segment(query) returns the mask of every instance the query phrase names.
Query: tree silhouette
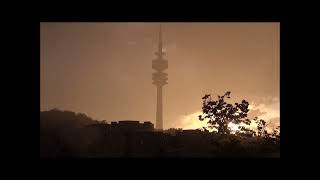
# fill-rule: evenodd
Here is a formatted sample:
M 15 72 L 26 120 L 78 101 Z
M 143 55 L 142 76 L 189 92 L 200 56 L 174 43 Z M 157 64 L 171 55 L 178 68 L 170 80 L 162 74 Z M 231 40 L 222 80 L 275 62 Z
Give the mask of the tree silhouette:
M 266 121 L 262 120 L 263 119 L 258 120 L 257 117 L 253 120 L 256 121 L 257 125 L 257 135 L 263 137 L 264 137 L 268 136 L 268 132 L 267 132 L 266 128 L 268 124 L 267 125 Z
M 243 123 L 247 125 L 251 125 L 251 121 L 249 119 L 245 119 L 249 110 L 248 108 L 249 104 L 246 100 L 242 100 L 242 102 L 240 103 L 235 103 L 234 105 L 229 103 L 225 102 L 225 97 L 230 98 L 231 91 L 227 91 L 222 97 L 218 95 L 218 99 L 214 101 L 211 97 L 211 95 L 207 94 L 202 98 L 203 100 L 203 105 L 202 109 L 203 115 L 199 115 L 199 120 L 202 121 L 206 119 L 208 119 L 209 128 L 218 130 L 219 135 L 220 134 L 230 134 L 230 129 L 228 128 L 228 124 L 231 123 L 238 124 Z M 248 130 L 244 127 L 241 127 L 241 130 Z
M 279 126 L 275 129 L 273 129 L 273 131 L 271 135 L 270 135 L 276 142 L 280 142 L 280 126 Z

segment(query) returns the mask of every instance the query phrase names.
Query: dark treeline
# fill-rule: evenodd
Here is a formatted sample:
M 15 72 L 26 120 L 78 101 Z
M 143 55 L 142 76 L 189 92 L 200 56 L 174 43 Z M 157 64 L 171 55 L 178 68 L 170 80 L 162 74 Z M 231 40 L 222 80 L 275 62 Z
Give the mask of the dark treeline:
M 113 129 L 105 122 L 94 120 L 84 114 L 54 109 L 54 110 L 40 112 L 40 156 L 43 157 L 203 157 L 236 156 L 279 156 L 280 152 L 280 139 L 269 136 L 250 136 L 247 134 L 225 134 L 210 132 L 203 130 L 193 130 L 169 129 L 162 132 L 156 131 L 135 131 L 125 132 Z
M 61 156 L 77 156 L 76 152 L 80 152 L 80 149 L 85 145 L 84 138 L 90 134 L 84 134 L 84 130 L 87 125 L 99 123 L 99 121 L 92 119 L 84 114 L 80 113 L 76 113 L 69 111 L 61 111 L 57 109 L 52 109 L 54 110 L 40 112 L 40 155 L 44 157 Z

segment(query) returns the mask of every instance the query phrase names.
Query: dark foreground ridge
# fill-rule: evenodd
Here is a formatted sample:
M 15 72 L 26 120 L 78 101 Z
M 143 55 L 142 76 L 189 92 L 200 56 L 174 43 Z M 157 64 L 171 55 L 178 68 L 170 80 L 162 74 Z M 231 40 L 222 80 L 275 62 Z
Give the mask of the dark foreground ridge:
M 194 130 L 170 129 L 162 131 L 158 131 L 154 129 L 154 125 L 150 122 L 126 121 L 112 122 L 109 124 L 104 121 L 100 121 L 94 120 L 84 114 L 54 109 L 49 111 L 40 112 L 40 157 L 93 157 L 112 158 L 116 157 L 120 158 L 125 157 L 172 157 L 176 158 L 195 157 L 280 157 L 280 142 L 275 140 L 261 137 L 250 137 L 235 135 L 221 135 L 214 133 L 209 133 L 208 131 Z

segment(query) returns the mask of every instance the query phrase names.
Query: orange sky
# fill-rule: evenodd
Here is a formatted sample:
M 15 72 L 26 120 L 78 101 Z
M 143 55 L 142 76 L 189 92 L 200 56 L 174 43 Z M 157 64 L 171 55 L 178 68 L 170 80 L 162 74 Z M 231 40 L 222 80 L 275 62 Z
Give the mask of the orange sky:
M 156 89 L 152 82 L 152 74 L 151 61 L 156 58 L 153 52 L 157 52 L 158 23 L 41 23 L 41 74 L 40 78 L 41 90 L 41 110 L 56 108 L 85 113 L 89 116 L 99 120 L 122 120 L 126 119 L 155 122 Z M 189 127 L 190 122 L 185 120 L 201 110 L 201 98 L 205 93 L 222 94 L 227 91 L 231 91 L 231 96 L 234 101 L 245 99 L 249 100 L 260 113 L 263 118 L 279 121 L 280 49 L 280 23 L 163 23 L 163 30 L 164 46 L 167 53 L 166 58 L 169 62 L 168 75 L 169 80 L 163 91 L 164 128 L 175 127 Z

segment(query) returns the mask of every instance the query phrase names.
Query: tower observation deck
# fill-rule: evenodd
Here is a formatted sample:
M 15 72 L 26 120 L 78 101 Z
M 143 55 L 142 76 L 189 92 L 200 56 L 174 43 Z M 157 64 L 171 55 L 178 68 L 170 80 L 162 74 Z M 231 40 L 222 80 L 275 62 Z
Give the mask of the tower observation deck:
M 165 84 L 169 84 L 167 82 L 168 78 L 168 74 L 162 71 L 168 69 L 168 62 L 164 57 L 165 53 L 163 52 L 162 45 L 162 28 L 160 23 L 159 31 L 159 35 L 158 52 L 154 53 L 158 56 L 156 59 L 152 61 L 152 67 L 155 71 L 157 71 L 152 74 L 153 83 L 157 88 L 157 96 L 156 115 L 156 129 L 162 130 L 163 128 L 163 112 L 162 105 L 163 107 L 162 98 L 163 94 L 162 93 L 162 88 Z

